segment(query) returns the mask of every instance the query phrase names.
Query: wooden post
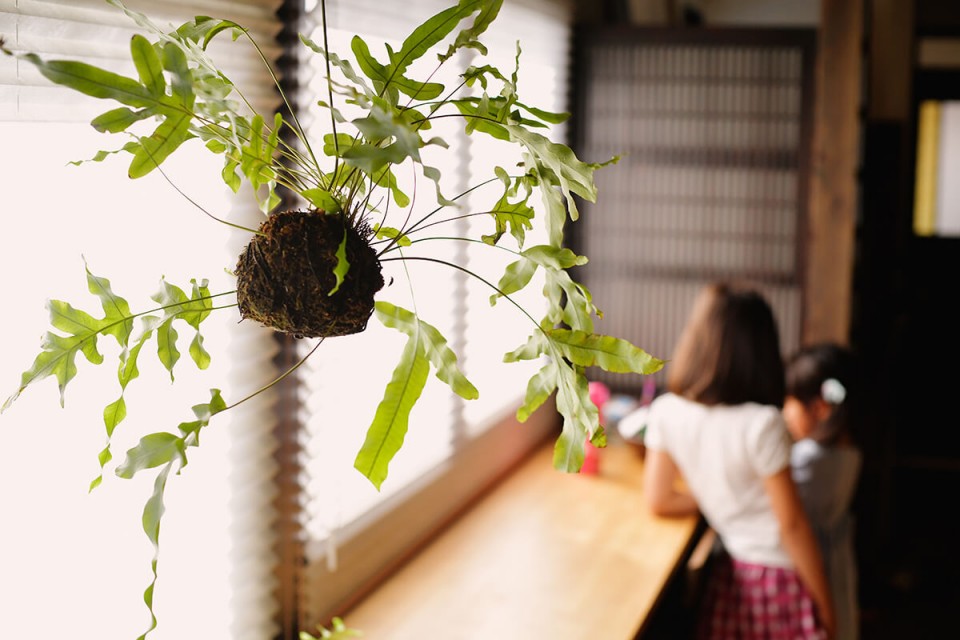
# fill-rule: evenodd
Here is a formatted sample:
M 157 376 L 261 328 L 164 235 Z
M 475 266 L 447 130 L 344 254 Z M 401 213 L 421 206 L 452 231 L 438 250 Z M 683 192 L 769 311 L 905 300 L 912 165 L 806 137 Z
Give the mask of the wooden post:
M 850 327 L 855 230 L 858 194 L 857 173 L 859 158 L 863 15 L 863 0 L 821 0 L 821 22 L 819 31 L 816 77 L 816 98 L 808 232 L 808 246 L 805 293 L 804 341 L 834 340 L 848 344 Z
M 914 0 L 872 0 L 870 27 L 869 111 L 867 116 L 870 121 L 891 121 L 906 123 L 912 118 L 911 89 L 913 58 Z

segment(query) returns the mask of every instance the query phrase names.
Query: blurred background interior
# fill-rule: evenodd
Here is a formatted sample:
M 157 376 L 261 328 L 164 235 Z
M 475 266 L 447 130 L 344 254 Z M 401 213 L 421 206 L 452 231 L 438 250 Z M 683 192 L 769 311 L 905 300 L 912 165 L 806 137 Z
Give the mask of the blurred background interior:
M 778 313 L 786 351 L 800 343 L 827 338 L 850 343 L 860 355 L 870 390 L 870 418 L 862 435 L 867 463 L 857 503 L 865 638 L 944 637 L 959 602 L 955 534 L 945 515 L 960 480 L 960 438 L 952 400 L 958 378 L 952 367 L 960 351 L 952 300 L 960 257 L 960 156 L 960 118 L 960 4 L 948 0 L 781 2 L 698 1 L 638 2 L 580 3 L 582 27 L 578 52 L 578 145 L 586 154 L 629 146 L 622 173 L 608 172 L 600 188 L 605 198 L 577 236 L 591 260 L 585 278 L 607 305 L 615 328 L 661 354 L 670 351 L 691 291 L 706 277 L 741 276 L 762 282 Z

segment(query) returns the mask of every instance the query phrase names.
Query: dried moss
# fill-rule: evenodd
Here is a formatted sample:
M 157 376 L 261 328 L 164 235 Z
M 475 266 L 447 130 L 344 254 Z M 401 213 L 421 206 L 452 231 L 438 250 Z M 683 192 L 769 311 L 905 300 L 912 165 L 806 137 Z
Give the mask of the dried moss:
M 370 229 L 353 227 L 342 215 L 311 211 L 285 211 L 269 216 L 240 256 L 237 265 L 237 295 L 241 318 L 254 320 L 275 330 L 303 337 L 329 337 L 357 333 L 364 330 L 373 311 L 374 297 L 384 283 L 376 253 L 369 245 Z M 346 253 L 349 269 L 337 292 L 330 294 L 336 285 L 337 250 L 344 238 L 346 232 Z

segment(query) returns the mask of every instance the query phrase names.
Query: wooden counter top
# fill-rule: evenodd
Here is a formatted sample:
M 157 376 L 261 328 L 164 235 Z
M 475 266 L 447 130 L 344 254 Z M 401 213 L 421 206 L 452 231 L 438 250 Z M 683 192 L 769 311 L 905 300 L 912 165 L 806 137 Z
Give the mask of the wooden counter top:
M 669 579 L 695 543 L 698 518 L 665 519 L 652 516 L 642 505 L 642 459 L 626 445 L 612 445 L 602 451 L 598 475 L 567 474 L 552 469 L 552 441 L 540 449 L 404 567 L 343 617 L 348 626 L 362 631 L 364 640 L 586 640 L 634 640 Z

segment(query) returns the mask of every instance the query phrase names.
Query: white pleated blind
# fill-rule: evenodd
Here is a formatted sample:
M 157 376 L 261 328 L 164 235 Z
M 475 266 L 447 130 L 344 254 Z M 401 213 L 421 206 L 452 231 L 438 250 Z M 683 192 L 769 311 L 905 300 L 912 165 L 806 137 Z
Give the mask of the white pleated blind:
M 51 85 L 28 64 L 0 55 L 0 181 L 9 218 L 0 240 L 0 284 L 6 300 L 1 320 L 0 396 L 7 397 L 40 349 L 39 337 L 48 327 L 44 298 L 62 299 L 96 315 L 99 308 L 84 284 L 84 261 L 136 310 L 145 310 L 161 276 L 184 288 L 191 278 L 209 278 L 212 292 L 231 291 L 236 285 L 229 273 L 249 235 L 211 221 L 156 172 L 136 180 L 128 179 L 124 157 L 70 167 L 67 162 L 92 157 L 97 150 L 118 148 L 125 139 L 98 134 L 85 122 L 116 105 Z M 105 363 L 97 367 L 78 357 L 78 375 L 67 390 L 65 409 L 59 408 L 53 379 L 30 387 L 0 419 L 0 429 L 13 453 L 0 468 L 0 490 L 0 510 L 6 522 L 19 522 L 0 539 L 0 592 L 8 596 L 0 617 L 0 638 L 28 638 L 44 633 L 53 610 L 76 637 L 135 638 L 150 625 L 142 594 L 149 582 L 152 549 L 141 528 L 140 513 L 152 490 L 152 473 L 121 481 L 109 468 L 102 487 L 87 495 L 105 435 L 100 412 L 117 394 L 115 345 L 102 341 Z M 276 521 L 276 393 L 269 392 L 215 417 L 187 467 L 167 484 L 155 600 L 159 624 L 149 640 L 196 638 L 259 640 L 278 636 Z M 221 388 L 228 404 L 241 399 L 278 375 L 277 344 L 271 332 L 239 320 L 236 309 L 223 309 L 204 323 L 205 344 L 213 358 L 209 370 L 197 371 L 186 357 L 177 366 L 175 383 L 146 348 L 140 358 L 140 377 L 127 390 L 129 414 L 114 435 L 114 462 L 145 433 L 176 430 L 177 424 L 192 417 L 191 405 L 208 400 L 208 388 Z M 128 45 L 138 26 L 118 9 L 101 0 L 0 0 L 0 34 L 9 48 L 50 58 L 78 59 L 131 75 Z M 243 226 L 255 227 L 262 219 L 251 193 L 232 194 L 220 180 L 221 159 L 189 141 L 163 164 L 170 181 L 206 209 Z M 128 0 L 127 7 L 147 14 L 162 29 L 199 15 L 232 19 L 248 27 L 270 59 L 280 54 L 275 39 L 282 26 L 274 14 L 281 0 Z M 223 34 L 210 53 L 264 115 L 280 106 L 273 82 L 254 48 Z
M 136 76 L 128 54 L 131 35 L 142 30 L 120 10 L 103 0 L 0 0 L 0 33 L 10 50 L 35 52 L 45 59 L 70 59 L 83 61 L 119 73 Z M 73 91 L 52 85 L 31 64 L 6 56 L 0 56 L 0 120 L 86 121 L 101 112 L 101 104 Z M 274 14 L 283 0 L 172 0 L 168 1 L 130 0 L 124 3 L 129 9 L 148 15 L 153 23 L 162 28 L 179 24 L 198 15 L 234 20 L 248 28 L 269 59 L 276 59 L 280 51 L 274 40 L 281 26 Z M 267 105 L 275 97 L 269 77 L 264 78 L 262 62 L 252 48 L 231 43 L 228 35 L 214 40 L 209 50 L 210 55 L 228 76 L 258 108 Z
M 513 71 L 517 42 L 521 50 L 517 89 L 522 101 L 547 111 L 570 112 L 569 96 L 571 52 L 572 2 L 554 2 L 547 0 L 508 1 L 484 40 L 490 52 L 486 60 L 506 73 Z M 464 417 L 467 434 L 475 435 L 487 429 L 507 412 L 521 403 L 529 379 L 543 364 L 536 361 L 503 364 L 503 355 L 524 343 L 535 328 L 530 319 L 502 300 L 493 308 L 489 303 L 491 290 L 475 279 L 467 279 L 466 372 L 485 395 L 487 401 L 466 403 Z M 521 157 L 517 148 L 485 136 L 473 135 L 469 143 L 469 183 L 474 184 L 493 174 L 494 165 L 512 172 Z M 506 266 L 516 258 L 512 254 L 478 245 L 470 245 L 468 267 L 496 283 Z M 523 291 L 513 297 L 539 322 L 546 308 L 542 295 L 542 279 L 539 272 L 533 282 Z M 468 205 L 471 211 L 486 211 L 500 197 L 500 185 L 491 185 L 491 189 L 471 193 Z M 486 216 L 469 218 L 467 231 L 473 237 L 492 231 L 492 221 Z M 566 123 L 540 132 L 559 142 L 568 143 Z M 548 241 L 546 236 L 527 233 L 524 248 Z M 529 200 L 541 222 L 545 213 L 538 193 Z M 512 247 L 512 239 L 504 238 L 500 241 Z
M 373 318 L 364 334 L 327 341 L 310 361 L 305 379 L 305 461 L 307 565 L 303 581 L 303 620 L 306 630 L 337 611 L 348 590 L 382 570 L 366 559 L 394 557 L 407 551 L 401 547 L 437 521 L 433 514 L 411 513 L 400 531 L 375 535 L 376 552 L 345 552 L 341 563 L 337 550 L 366 528 L 377 528 L 378 518 L 388 511 L 405 512 L 405 501 L 438 474 L 450 468 L 452 459 L 478 434 L 497 420 L 511 416 L 521 401 L 532 367 L 502 364 L 502 355 L 523 343 L 534 328 L 529 319 L 503 300 L 491 310 L 491 288 L 461 272 L 441 265 L 408 261 L 406 269 L 394 263 L 384 264 L 385 288 L 377 297 L 417 311 L 422 319 L 439 328 L 459 357 L 461 366 L 480 391 L 480 399 L 464 402 L 431 374 L 422 397 L 412 413 L 404 446 L 391 464 L 390 474 L 379 493 L 351 466 L 406 338 L 394 330 L 385 329 Z M 472 64 L 493 64 L 510 77 L 518 39 L 523 50 L 518 91 L 527 104 L 554 111 L 566 111 L 573 2 L 549 0 L 505 0 L 498 19 L 481 38 L 492 54 L 483 58 L 472 51 L 461 51 L 432 78 L 452 88 L 460 84 L 456 77 Z M 358 32 L 376 56 L 385 59 L 384 42 L 398 49 L 403 38 L 424 19 L 452 5 L 452 0 L 416 0 L 386 3 L 374 0 L 327 0 L 327 24 L 331 50 L 351 59 L 350 38 Z M 430 135 L 444 138 L 451 150 L 423 149 L 424 163 L 441 169 L 443 193 L 450 198 L 494 176 L 494 165 L 513 170 L 520 154 L 482 134 L 466 136 L 459 118 L 435 119 Z M 438 239 L 417 243 L 404 252 L 414 257 L 422 247 L 433 257 L 454 261 L 496 284 L 513 254 L 483 245 Z M 331 130 L 327 115 L 312 108 L 318 99 L 326 100 L 325 70 L 320 57 L 310 54 L 302 63 L 300 101 L 312 140 Z M 446 209 L 432 220 L 442 220 L 490 209 L 503 192 L 498 182 L 462 199 L 459 207 Z M 491 216 L 477 216 L 433 227 L 436 236 L 472 236 L 493 233 L 494 222 Z M 412 220 L 436 207 L 433 184 L 419 176 Z M 323 40 L 320 8 L 309 2 L 306 31 L 317 43 Z M 542 315 L 543 299 L 536 283 L 520 300 L 536 319 Z M 436 69 L 436 57 L 428 54 L 412 67 L 410 77 L 426 78 Z M 412 170 L 397 175 L 408 195 L 413 195 Z M 551 132 L 552 138 L 566 142 L 563 127 Z M 394 212 L 396 224 L 400 228 L 406 212 Z M 531 233 L 525 246 L 535 245 L 539 239 Z M 530 201 L 539 209 L 539 196 Z
M 308 443 L 305 469 L 309 499 L 308 535 L 313 539 L 337 539 L 338 532 L 381 501 L 403 489 L 425 471 L 448 456 L 451 450 L 450 422 L 454 402 L 447 387 L 431 376 L 413 413 L 403 449 L 390 466 L 390 475 L 379 492 L 352 466 L 407 337 L 371 318 L 367 330 L 358 335 L 328 340 L 310 362 L 305 384 L 310 393 L 304 404 Z M 445 0 L 425 0 L 403 5 L 357 0 L 327 2 L 330 49 L 352 59 L 349 42 L 355 33 L 363 36 L 375 56 L 385 58 L 384 42 L 398 50 L 403 38 L 422 20 L 451 4 Z M 457 271 L 439 265 L 410 262 L 406 271 L 397 263 L 384 263 L 384 280 L 390 284 L 377 297 L 414 311 L 452 340 L 454 320 L 452 303 L 457 280 Z M 305 87 L 300 96 L 311 140 L 321 140 L 331 129 L 328 112 L 314 108 L 318 99 L 326 100 L 327 90 L 322 58 L 310 53 L 301 71 Z M 421 202 L 433 204 L 433 185 L 421 177 L 415 186 L 409 169 L 396 174 L 403 191 L 413 198 L 417 188 Z M 438 121 L 430 133 L 451 142 L 458 136 L 455 121 Z M 324 41 L 319 7 L 309 14 L 307 32 L 315 42 Z M 453 194 L 458 167 L 449 163 L 450 153 L 442 169 L 446 193 Z M 452 259 L 457 248 L 453 244 L 432 242 L 427 249 L 438 257 Z M 450 62 L 436 79 L 450 86 L 463 67 Z M 425 77 L 436 65 L 436 60 L 419 60 L 412 73 Z M 391 202 L 390 225 L 401 227 L 405 214 Z M 414 198 L 413 220 L 435 207 L 417 206 Z M 350 106 L 339 102 L 337 106 L 350 116 Z M 423 149 L 426 164 L 433 149 Z M 416 255 L 416 245 L 405 254 Z M 425 62 L 433 63 L 424 73 Z

